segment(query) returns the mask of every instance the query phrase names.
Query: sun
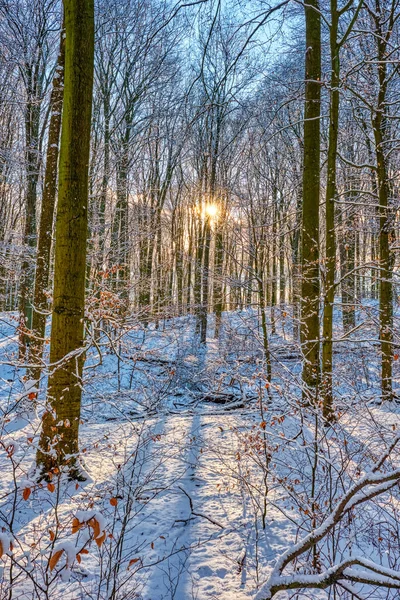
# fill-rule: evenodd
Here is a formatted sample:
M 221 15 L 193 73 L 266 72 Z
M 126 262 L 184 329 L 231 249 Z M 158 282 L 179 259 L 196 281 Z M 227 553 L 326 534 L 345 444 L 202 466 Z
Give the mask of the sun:
M 216 204 L 210 203 L 211 204 L 207 204 L 205 211 L 207 216 L 211 217 L 212 218 L 216 217 L 218 213 L 218 207 Z

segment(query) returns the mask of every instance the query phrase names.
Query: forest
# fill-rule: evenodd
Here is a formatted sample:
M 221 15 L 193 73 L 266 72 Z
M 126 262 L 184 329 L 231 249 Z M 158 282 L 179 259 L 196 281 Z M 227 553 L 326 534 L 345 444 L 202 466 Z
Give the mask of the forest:
M 397 600 L 400 593 L 400 0 L 0 0 L 0 600 Z

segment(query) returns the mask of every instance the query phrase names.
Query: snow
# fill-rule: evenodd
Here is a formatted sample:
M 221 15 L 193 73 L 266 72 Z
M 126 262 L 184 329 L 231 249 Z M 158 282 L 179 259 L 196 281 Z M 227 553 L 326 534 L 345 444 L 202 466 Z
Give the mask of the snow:
M 378 459 L 397 438 L 400 420 L 397 408 L 367 405 L 377 394 L 377 351 L 368 342 L 360 341 L 350 362 L 346 344 L 334 354 L 339 377 L 341 419 L 333 429 L 320 431 L 315 494 L 311 498 L 312 462 L 315 434 L 315 414 L 299 407 L 300 357 L 291 339 L 288 321 L 271 340 L 273 359 L 272 403 L 268 398 L 260 340 L 255 333 L 256 314 L 249 310 L 227 316 L 220 341 L 209 338 L 206 351 L 199 348 L 195 339 L 193 318 L 184 317 L 145 329 L 134 323 L 118 339 L 115 352 L 108 338 L 99 340 L 103 360 L 99 363 L 97 350 L 90 350 L 86 362 L 80 445 L 88 480 L 77 485 L 53 477 L 54 491 L 34 480 L 33 468 L 44 402 L 45 376 L 39 385 L 38 414 L 25 421 L 16 415 L 16 406 L 30 386 L 24 379 L 25 369 L 17 367 L 15 320 L 4 314 L 0 316 L 2 443 L 14 446 L 11 458 L 5 450 L 0 453 L 1 493 L 0 520 L 1 540 L 15 539 L 14 555 L 16 564 L 34 573 L 37 584 L 44 584 L 49 556 L 61 548 L 64 552 L 48 583 L 49 598 L 68 600 L 95 597 L 108 599 L 115 581 L 120 595 L 144 600 L 195 599 L 247 600 L 264 597 L 268 578 L 305 539 L 331 527 L 335 509 L 352 488 L 368 481 L 367 487 L 352 494 L 345 506 L 347 521 L 321 541 L 319 549 L 324 568 L 321 575 L 312 571 L 309 556 L 298 556 L 296 569 L 290 562 L 278 580 L 289 582 L 295 577 L 308 584 L 350 557 L 359 557 L 359 563 L 346 568 L 346 576 L 371 574 L 371 565 L 380 565 L 381 571 L 372 577 L 395 579 L 400 562 L 399 545 L 390 541 L 397 530 L 399 502 L 397 487 L 389 491 L 392 481 L 381 481 L 383 475 L 400 471 L 399 450 L 396 446 L 382 466 Z M 16 597 L 32 597 L 33 581 L 22 577 L 14 582 Z M 297 599 L 327 600 L 328 590 L 299 591 Z M 1 593 L 8 588 L 10 558 L 3 555 Z M 88 522 L 95 518 L 105 539 L 99 548 Z M 397 592 L 372 587 L 374 599 L 396 598 Z M 362 340 L 374 337 L 369 320 L 364 328 L 354 333 Z M 381 490 L 382 495 L 357 506 L 372 488 Z M 364 355 L 366 372 L 354 365 Z M 292 593 L 278 592 L 277 600 L 288 600 Z M 72 533 L 74 518 L 85 526 Z M 28 500 L 23 499 L 24 488 L 32 489 Z M 15 517 L 10 529 L 9 517 L 13 506 Z M 363 591 L 363 584 L 352 583 L 353 589 Z M 395 364 L 395 386 L 400 372 Z M 75 557 L 83 549 L 80 564 Z M 315 527 L 310 521 L 314 509 Z

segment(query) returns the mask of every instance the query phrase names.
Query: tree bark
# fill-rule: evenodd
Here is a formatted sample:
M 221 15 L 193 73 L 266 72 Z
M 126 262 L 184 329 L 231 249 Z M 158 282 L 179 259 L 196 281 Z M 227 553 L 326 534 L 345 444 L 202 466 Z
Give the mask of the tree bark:
M 336 183 L 336 166 L 339 117 L 339 76 L 340 70 L 339 47 L 337 41 L 339 15 L 337 5 L 337 0 L 331 0 L 331 17 L 330 40 L 331 64 L 330 97 L 330 111 L 326 194 L 325 213 L 326 248 L 325 265 L 326 274 L 325 283 L 325 290 L 323 324 L 322 365 L 323 411 L 325 417 L 329 422 L 333 417 L 333 399 L 332 380 L 333 358 L 332 348 L 333 326 L 333 310 L 335 287 L 336 246 L 335 231 L 335 205 Z
M 389 190 L 386 158 L 383 147 L 384 141 L 385 121 L 383 104 L 386 98 L 383 90 L 385 74 L 380 71 L 385 71 L 384 56 L 379 56 L 381 63 L 378 68 L 380 72 L 379 76 L 381 89 L 379 94 L 380 98 L 373 124 L 375 142 L 378 180 L 379 214 L 379 223 L 380 277 L 379 296 L 380 328 L 381 360 L 382 400 L 393 400 L 392 382 L 393 338 L 393 309 L 392 286 L 393 256 L 389 246 L 393 235 L 389 205 Z
M 82 478 L 78 460 L 78 438 L 82 385 L 85 291 L 86 253 L 88 222 L 88 177 L 94 62 L 94 0 L 65 0 L 66 53 L 65 58 L 65 82 L 60 157 L 59 191 L 56 228 L 54 294 L 50 354 L 50 361 L 53 366 L 49 376 L 48 391 L 48 406 L 43 418 L 42 428 L 37 456 L 37 464 L 43 478 L 54 468 L 64 467 L 70 478 Z
M 32 89 L 28 90 L 28 100 L 25 111 L 26 161 L 26 188 L 25 211 L 25 221 L 23 238 L 24 252 L 24 257 L 21 268 L 19 300 L 20 324 L 20 347 L 19 352 L 21 359 L 25 356 L 30 340 L 29 334 L 32 324 L 32 316 L 33 312 L 32 301 L 34 274 L 34 256 L 36 245 L 36 217 L 37 187 L 39 175 L 39 139 L 40 105 L 37 95 L 38 94 L 37 83 L 33 80 Z M 35 79 L 29 68 L 28 80 Z
M 319 277 L 319 206 L 320 184 L 320 115 L 321 61 L 321 26 L 318 0 L 311 0 L 305 7 L 306 31 L 306 54 L 304 132 L 303 193 L 303 203 L 302 222 L 303 226 L 302 245 L 302 279 L 301 302 L 301 339 L 303 354 L 303 369 L 302 378 L 304 386 L 303 397 L 308 400 L 310 396 L 316 400 L 317 389 L 319 378 L 319 294 L 320 290 Z
M 47 291 L 49 280 L 51 246 L 57 186 L 58 163 L 64 84 L 65 42 L 65 30 L 63 25 L 60 36 L 60 46 L 57 65 L 53 80 L 51 98 L 51 113 L 49 127 L 46 165 L 39 230 L 33 302 L 32 333 L 32 339 L 30 347 L 29 362 L 38 365 L 30 369 L 30 378 L 36 381 L 40 379 L 45 333 L 46 319 L 48 308 L 48 298 Z

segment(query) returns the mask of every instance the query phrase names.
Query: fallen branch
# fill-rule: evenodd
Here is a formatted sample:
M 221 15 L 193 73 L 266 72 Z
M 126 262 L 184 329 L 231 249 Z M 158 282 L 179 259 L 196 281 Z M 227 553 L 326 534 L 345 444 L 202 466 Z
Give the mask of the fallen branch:
M 178 486 L 181 491 L 185 494 L 189 501 L 191 512 L 192 515 L 203 518 L 207 520 L 214 525 L 219 527 L 222 529 L 226 528 L 218 522 L 211 518 L 206 515 L 199 513 L 194 510 L 192 498 L 190 496 L 182 487 Z

